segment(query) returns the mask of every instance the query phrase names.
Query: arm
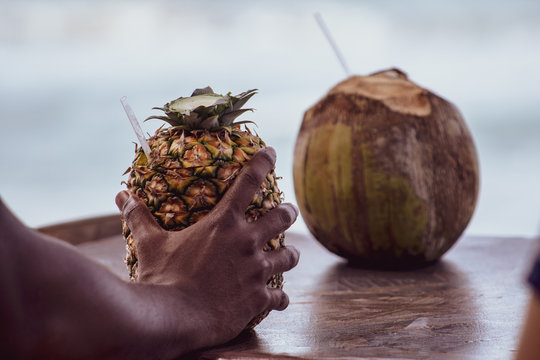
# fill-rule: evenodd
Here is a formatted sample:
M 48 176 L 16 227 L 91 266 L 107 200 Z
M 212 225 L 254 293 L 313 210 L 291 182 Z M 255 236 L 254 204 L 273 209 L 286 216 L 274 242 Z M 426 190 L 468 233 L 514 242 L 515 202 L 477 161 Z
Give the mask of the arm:
M 526 315 L 516 358 L 518 360 L 535 360 L 540 358 L 540 254 L 534 264 L 531 272 L 528 278 L 528 281 L 532 288 L 532 295 Z
M 55 239 L 47 237 L 25 227 L 14 218 L 2 203 L 0 211 L 0 224 L 2 231 L 0 242 L 0 312 L 2 321 L 0 325 L 0 357 L 19 358 L 34 358 L 38 356 L 45 358 L 91 358 L 96 350 L 106 357 L 129 356 L 129 345 L 135 341 L 148 341 L 153 329 L 149 326 L 143 326 L 142 319 L 136 312 L 136 306 L 144 306 L 147 289 L 130 286 L 103 268 L 78 253 L 74 248 Z
M 180 232 L 167 232 L 158 225 L 142 202 L 123 191 L 117 197 L 117 203 L 135 236 L 139 257 L 139 283 L 127 283 L 77 252 L 73 247 L 24 227 L 0 203 L 0 290 L 0 356 L 54 358 L 172 358 L 192 350 L 222 343 L 235 337 L 256 314 L 269 309 L 283 310 L 288 304 L 288 297 L 280 290 L 267 288 L 265 282 L 272 274 L 290 269 L 298 263 L 298 253 L 292 246 L 271 252 L 262 252 L 262 245 L 270 238 L 289 227 L 297 217 L 297 210 L 291 204 L 282 204 L 252 224 L 244 221 L 244 212 L 252 197 L 275 162 L 275 153 L 269 149 L 259 151 L 244 168 L 235 182 L 209 216 Z

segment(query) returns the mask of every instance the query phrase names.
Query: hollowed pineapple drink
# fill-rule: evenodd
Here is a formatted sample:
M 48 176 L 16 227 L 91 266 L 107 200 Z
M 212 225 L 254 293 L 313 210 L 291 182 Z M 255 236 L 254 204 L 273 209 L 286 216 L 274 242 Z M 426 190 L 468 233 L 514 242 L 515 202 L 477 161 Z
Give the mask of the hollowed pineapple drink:
M 148 139 L 151 152 L 149 161 L 141 148 L 137 148 L 132 167 L 125 172 L 130 174 L 126 188 L 143 200 L 162 227 L 168 230 L 181 230 L 207 216 L 230 186 L 240 170 L 258 150 L 266 146 L 260 137 L 250 132 L 246 125 L 250 121 L 234 122 L 241 113 L 253 110 L 241 108 L 256 92 L 251 90 L 235 96 L 215 94 L 210 87 L 195 90 L 191 97 L 176 99 L 157 109 L 164 111 L 163 116 L 152 116 L 147 119 L 162 119 L 172 126 L 159 128 L 154 135 Z M 271 171 L 254 197 L 246 212 L 246 221 L 251 222 L 282 202 L 282 194 L 277 187 L 275 172 Z M 133 234 L 123 221 L 123 234 L 126 241 L 127 254 L 124 260 L 128 268 L 131 281 L 137 280 L 138 257 Z M 284 235 L 280 234 L 265 245 L 264 251 L 274 250 L 284 245 Z M 283 274 L 276 274 L 267 281 L 268 286 L 275 288 L 283 288 Z M 267 311 L 253 319 L 249 327 L 256 325 L 267 315 Z

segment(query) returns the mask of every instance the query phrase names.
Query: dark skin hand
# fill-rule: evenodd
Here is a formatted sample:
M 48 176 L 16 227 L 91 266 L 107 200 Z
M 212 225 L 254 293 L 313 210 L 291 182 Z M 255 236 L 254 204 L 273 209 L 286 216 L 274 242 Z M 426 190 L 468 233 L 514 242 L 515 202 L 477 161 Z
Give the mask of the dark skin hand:
M 266 310 L 284 310 L 290 301 L 282 290 L 268 288 L 265 281 L 273 274 L 289 270 L 297 264 L 300 253 L 292 246 L 269 252 L 261 250 L 268 240 L 287 229 L 296 219 L 298 212 L 292 204 L 282 204 L 253 223 L 246 223 L 243 213 L 266 175 L 275 165 L 275 152 L 269 147 L 258 152 L 242 170 L 232 186 L 208 216 L 184 230 L 176 232 L 165 231 L 159 226 L 143 203 L 126 192 L 119 193 L 116 201 L 137 242 L 139 261 L 139 283 L 127 283 L 81 254 L 71 246 L 30 229 L 22 224 L 0 202 L 0 358 L 81 359 L 170 359 L 200 348 L 221 344 L 237 336 L 254 316 Z

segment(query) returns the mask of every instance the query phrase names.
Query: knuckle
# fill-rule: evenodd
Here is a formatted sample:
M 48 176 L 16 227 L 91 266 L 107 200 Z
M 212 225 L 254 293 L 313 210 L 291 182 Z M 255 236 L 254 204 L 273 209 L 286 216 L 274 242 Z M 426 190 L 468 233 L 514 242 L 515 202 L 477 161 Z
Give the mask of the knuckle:
M 236 246 L 240 248 L 246 256 L 252 257 L 256 256 L 260 249 L 257 246 L 257 236 L 246 227 L 241 226 L 236 228 L 231 229 L 233 234 L 235 234 L 234 239 Z M 238 229 L 243 229 L 239 232 Z
M 253 168 L 247 168 L 245 173 L 243 174 L 243 178 L 247 185 L 258 186 L 262 183 L 262 179 L 259 178 L 256 173 L 255 173 Z
M 271 271 L 273 266 L 272 265 L 271 261 L 267 259 L 263 259 L 261 262 L 261 268 L 266 272 L 267 272 Z
M 266 240 L 267 236 L 266 236 L 260 232 L 255 230 L 250 233 L 250 237 L 252 244 L 252 245 L 256 252 L 262 250 L 262 246 L 260 244 Z
M 276 293 L 276 302 L 275 304 L 276 310 L 283 310 L 287 308 L 289 304 L 289 299 L 286 293 L 280 290 L 276 290 L 275 295 Z
M 261 281 L 265 282 L 266 283 L 268 276 L 272 273 L 273 269 L 273 265 L 271 261 L 265 258 L 263 258 L 260 262 L 260 267 L 261 273 L 260 271 Z
M 291 268 L 295 265 L 296 261 L 296 256 L 294 252 L 289 249 L 285 249 L 286 262 L 287 268 Z
M 293 247 L 286 247 L 285 249 L 287 250 L 288 256 L 288 264 L 290 265 L 290 269 L 291 268 L 295 267 L 298 263 L 300 254 L 299 253 L 297 249 Z
M 123 206 L 122 213 L 123 218 L 129 223 L 131 220 L 138 204 L 132 197 L 130 197 Z

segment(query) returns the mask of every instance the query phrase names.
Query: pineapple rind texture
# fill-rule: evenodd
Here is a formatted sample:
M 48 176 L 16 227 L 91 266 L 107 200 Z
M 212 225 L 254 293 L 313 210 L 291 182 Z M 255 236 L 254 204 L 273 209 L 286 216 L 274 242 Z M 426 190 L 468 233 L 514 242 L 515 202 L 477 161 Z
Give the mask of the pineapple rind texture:
M 209 213 L 230 186 L 240 170 L 256 152 L 266 146 L 262 140 L 247 129 L 241 130 L 239 124 L 231 127 L 221 127 L 210 130 L 206 129 L 189 130 L 184 127 L 172 127 L 158 130 L 148 141 L 151 151 L 149 163 L 142 149 L 136 147 L 136 153 L 127 183 L 127 189 L 144 201 L 160 225 L 167 230 L 181 230 L 201 219 Z M 277 186 L 275 172 L 271 171 L 254 197 L 246 212 L 246 220 L 251 222 L 282 202 L 282 194 Z M 137 268 L 138 262 L 137 251 L 134 239 L 127 225 L 123 221 L 123 230 L 127 253 L 124 261 L 128 267 L 130 280 L 136 281 L 138 277 Z M 265 245 L 263 249 L 269 251 L 284 246 L 284 235 L 280 234 Z M 283 288 L 283 274 L 277 274 L 268 280 L 267 285 L 274 288 Z M 252 328 L 260 322 L 269 312 L 258 315 L 247 327 Z

